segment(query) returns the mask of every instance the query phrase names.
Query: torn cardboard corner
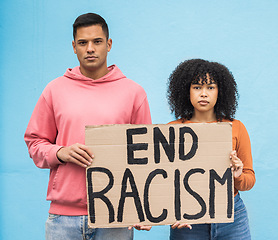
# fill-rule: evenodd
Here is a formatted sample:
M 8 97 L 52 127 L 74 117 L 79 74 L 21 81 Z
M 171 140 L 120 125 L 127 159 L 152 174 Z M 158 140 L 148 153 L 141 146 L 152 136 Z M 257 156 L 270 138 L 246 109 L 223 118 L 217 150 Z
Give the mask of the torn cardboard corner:
M 229 155 L 232 149 L 232 125 L 228 123 L 196 123 L 192 124 L 158 125 L 120 125 L 86 126 L 86 144 L 93 152 L 95 157 L 92 165 L 86 169 L 89 223 L 89 227 L 122 227 L 131 226 L 139 223 L 143 225 L 163 225 L 172 224 L 178 221 L 189 224 L 202 223 L 209 223 L 232 222 L 234 213 L 233 204 L 233 178 L 230 166 Z

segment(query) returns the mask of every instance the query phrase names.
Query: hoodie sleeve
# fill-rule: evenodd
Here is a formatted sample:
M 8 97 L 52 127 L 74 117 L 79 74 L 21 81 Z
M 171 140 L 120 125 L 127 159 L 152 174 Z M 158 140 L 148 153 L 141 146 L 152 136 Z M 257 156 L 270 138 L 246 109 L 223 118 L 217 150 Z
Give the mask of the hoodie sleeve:
M 41 95 L 37 103 L 33 112 L 25 133 L 24 138 L 28 148 L 30 156 L 33 160 L 36 166 L 40 168 L 49 168 L 49 169 L 57 167 L 58 164 L 63 164 L 57 159 L 56 152 L 62 147 L 55 144 L 57 133 L 57 129 L 56 125 L 53 111 L 47 103 L 43 95 Z
M 132 117 L 131 125 L 132 124 L 150 124 L 152 123 L 151 118 L 150 110 L 146 94 L 145 96 L 142 103 L 141 104 L 135 112 Z

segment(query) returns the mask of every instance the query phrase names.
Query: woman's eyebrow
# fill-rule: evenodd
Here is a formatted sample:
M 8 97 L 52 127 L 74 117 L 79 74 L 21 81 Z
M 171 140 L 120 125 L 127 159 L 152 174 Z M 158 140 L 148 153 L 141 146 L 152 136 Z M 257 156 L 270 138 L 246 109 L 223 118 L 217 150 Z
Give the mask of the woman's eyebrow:
M 198 81 L 194 81 L 190 84 L 195 85 L 202 85 L 202 83 L 200 81 L 196 82 Z
M 211 82 L 207 83 L 207 85 L 217 84 L 214 80 L 213 82 L 209 81 Z

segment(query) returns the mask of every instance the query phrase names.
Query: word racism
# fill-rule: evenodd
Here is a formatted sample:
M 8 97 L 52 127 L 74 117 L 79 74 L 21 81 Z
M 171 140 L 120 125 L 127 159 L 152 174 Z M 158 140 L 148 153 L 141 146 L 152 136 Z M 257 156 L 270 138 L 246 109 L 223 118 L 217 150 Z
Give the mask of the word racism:
M 89 223 L 89 227 L 121 227 L 130 226 L 137 223 L 152 225 L 161 225 L 172 224 L 177 221 L 189 223 L 210 223 L 233 222 L 233 179 L 230 167 L 229 155 L 232 148 L 232 128 L 230 123 L 215 123 L 209 124 L 196 123 L 192 124 L 162 125 L 120 125 L 86 126 L 86 144 L 94 153 L 95 158 L 93 164 L 87 168 L 87 190 Z

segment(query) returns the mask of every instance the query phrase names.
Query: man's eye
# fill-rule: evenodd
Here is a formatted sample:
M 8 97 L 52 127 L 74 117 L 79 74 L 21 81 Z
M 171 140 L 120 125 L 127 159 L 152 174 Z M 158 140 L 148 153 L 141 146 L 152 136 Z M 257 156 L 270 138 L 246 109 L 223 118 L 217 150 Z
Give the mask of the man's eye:
M 85 45 L 87 43 L 85 42 L 79 42 L 79 45 Z
M 96 39 L 95 44 L 99 44 L 103 41 L 100 40 L 97 40 Z

